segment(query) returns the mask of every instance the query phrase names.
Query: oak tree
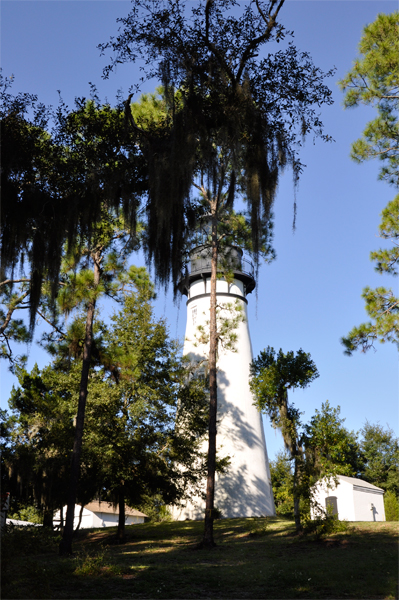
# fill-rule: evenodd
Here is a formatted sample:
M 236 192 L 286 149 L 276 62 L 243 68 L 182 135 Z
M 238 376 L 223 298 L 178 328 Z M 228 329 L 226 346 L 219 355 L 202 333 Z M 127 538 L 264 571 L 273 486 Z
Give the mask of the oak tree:
M 298 154 L 303 137 L 309 133 L 326 139 L 317 110 L 324 103 L 331 104 L 331 93 L 324 83 L 326 74 L 316 67 L 307 53 L 300 53 L 291 43 L 284 49 L 276 50 L 289 33 L 276 21 L 285 0 L 265 2 L 255 0 L 240 5 L 232 0 L 203 1 L 190 5 L 180 0 L 135 0 L 128 16 L 119 20 L 121 26 L 117 37 L 100 46 L 103 52 L 111 50 L 111 63 L 105 70 L 105 77 L 121 62 L 140 61 L 145 79 L 155 79 L 163 83 L 168 115 L 152 128 L 142 127 L 130 107 L 132 95 L 126 100 L 126 114 L 132 130 L 136 134 L 148 166 L 147 238 L 145 247 L 148 259 L 154 266 L 158 282 L 166 284 L 171 277 L 176 288 L 179 281 L 187 243 L 196 224 L 202 221 L 211 264 L 209 372 L 210 400 L 209 443 L 204 545 L 213 546 L 213 510 L 215 474 L 217 397 L 216 357 L 217 353 L 216 280 L 224 249 L 221 225 L 233 220 L 232 212 L 238 196 L 243 199 L 250 233 L 249 244 L 258 265 L 265 233 L 269 224 L 279 176 L 285 166 L 291 166 L 296 182 L 302 169 Z M 273 51 L 267 55 L 263 49 L 269 42 Z

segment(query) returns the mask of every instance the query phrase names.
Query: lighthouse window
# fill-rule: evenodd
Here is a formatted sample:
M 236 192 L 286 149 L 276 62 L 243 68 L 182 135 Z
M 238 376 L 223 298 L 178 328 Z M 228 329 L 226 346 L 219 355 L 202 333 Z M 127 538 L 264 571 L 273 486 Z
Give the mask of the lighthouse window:
M 197 306 L 194 306 L 191 311 L 192 315 L 192 319 L 193 325 L 194 326 L 196 325 L 197 315 Z

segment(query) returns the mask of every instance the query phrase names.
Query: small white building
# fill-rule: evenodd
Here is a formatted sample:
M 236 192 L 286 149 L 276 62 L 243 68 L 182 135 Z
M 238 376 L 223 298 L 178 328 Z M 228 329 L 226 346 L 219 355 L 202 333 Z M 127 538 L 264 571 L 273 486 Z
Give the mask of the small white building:
M 80 528 L 84 529 L 87 528 L 111 527 L 118 525 L 119 512 L 118 507 L 114 507 L 111 503 L 94 501 L 84 506 Z M 143 523 L 147 515 L 135 509 L 125 506 L 125 524 L 128 525 Z M 74 530 L 78 525 L 81 507 L 80 505 L 75 505 Z M 56 527 L 60 522 L 60 511 L 57 511 L 54 516 L 53 522 Z M 63 509 L 64 522 L 66 517 L 67 505 Z
M 338 482 L 337 486 L 332 478 L 325 478 L 317 482 L 312 489 L 312 497 L 315 502 L 324 509 L 329 508 L 333 514 L 338 515 L 338 520 L 357 521 L 385 521 L 385 513 L 383 496 L 384 490 L 373 485 L 363 480 L 351 477 L 338 475 L 337 478 Z M 315 518 L 318 511 L 312 508 L 311 513 L 312 518 Z

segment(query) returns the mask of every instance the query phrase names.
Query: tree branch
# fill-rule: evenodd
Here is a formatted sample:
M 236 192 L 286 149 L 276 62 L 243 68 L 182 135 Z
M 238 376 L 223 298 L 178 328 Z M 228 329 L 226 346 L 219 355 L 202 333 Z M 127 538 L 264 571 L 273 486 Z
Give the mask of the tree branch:
M 261 15 L 267 26 L 265 33 L 258 37 L 252 40 L 248 45 L 242 56 L 239 68 L 236 77 L 236 81 L 239 81 L 247 62 L 250 57 L 252 53 L 259 45 L 267 40 L 270 36 L 272 31 L 276 24 L 276 19 L 280 10 L 284 4 L 285 0 L 280 0 L 274 14 L 269 16 L 267 21 L 265 17 L 258 4 L 258 0 L 256 0 L 256 3 Z M 271 11 L 276 3 L 276 0 L 272 0 L 272 3 L 270 9 Z
M 17 300 L 11 303 L 4 322 L 1 326 L 0 329 L 0 334 L 3 334 L 11 319 L 13 313 L 16 309 L 17 305 L 23 301 L 25 297 L 27 297 L 29 293 L 29 291 L 27 291 Z
M 24 278 L 20 279 L 16 279 L 18 280 L 10 279 L 4 280 L 4 281 L 0 283 L 0 287 L 7 284 L 11 284 L 23 282 L 29 282 L 31 281 L 30 278 Z
M 67 339 L 67 337 L 55 324 L 50 321 L 38 310 L 37 309 L 37 314 L 54 329 L 63 339 Z

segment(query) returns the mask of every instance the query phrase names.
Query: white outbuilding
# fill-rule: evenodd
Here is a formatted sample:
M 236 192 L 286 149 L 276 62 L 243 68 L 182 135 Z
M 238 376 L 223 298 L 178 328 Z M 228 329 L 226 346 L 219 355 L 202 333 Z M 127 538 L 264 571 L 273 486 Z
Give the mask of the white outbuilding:
M 325 478 L 318 481 L 312 488 L 312 497 L 315 502 L 324 509 L 329 509 L 332 513 L 337 515 L 339 520 L 356 521 L 385 521 L 385 517 L 384 502 L 383 498 L 384 490 L 373 485 L 363 480 L 351 477 L 338 475 L 336 485 L 332 478 Z M 311 512 L 314 519 L 318 511 L 317 510 L 313 508 Z
M 84 506 L 82 515 L 82 519 L 80 527 L 82 529 L 89 528 L 110 527 L 118 525 L 119 512 L 118 508 L 107 502 L 103 502 L 93 501 Z M 147 515 L 135 509 L 125 506 L 125 524 L 128 525 L 143 523 Z M 75 505 L 74 526 L 74 530 L 77 527 L 81 509 L 81 505 Z M 59 525 L 60 519 L 60 511 L 56 511 L 53 521 L 55 526 Z M 65 519 L 67 508 L 66 505 L 63 510 L 64 518 Z

